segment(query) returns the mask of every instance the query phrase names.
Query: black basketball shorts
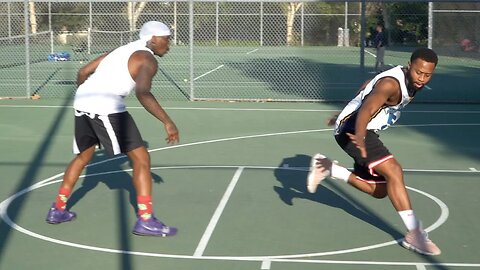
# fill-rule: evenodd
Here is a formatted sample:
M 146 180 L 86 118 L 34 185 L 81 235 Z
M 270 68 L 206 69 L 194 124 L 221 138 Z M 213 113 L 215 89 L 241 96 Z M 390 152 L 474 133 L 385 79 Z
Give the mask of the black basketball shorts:
M 127 111 L 123 112 L 106 115 L 99 115 L 75 110 L 75 126 L 73 148 L 73 153 L 78 154 L 84 151 L 94 145 L 101 145 L 109 155 L 116 155 L 122 153 L 126 153 L 139 147 L 145 145 L 139 131 L 132 117 Z
M 365 158 L 361 157 L 360 151 L 350 139 L 346 133 L 341 133 L 334 136 L 338 144 L 348 155 L 354 159 L 354 169 L 353 173 L 356 174 L 358 179 L 368 182 L 373 181 L 377 183 L 386 183 L 386 182 L 383 176 L 379 175 L 375 172 L 375 166 L 376 166 L 388 160 L 393 158 L 393 156 L 380 140 L 378 134 L 368 129 L 365 138 L 365 145 L 367 153 L 367 157 Z

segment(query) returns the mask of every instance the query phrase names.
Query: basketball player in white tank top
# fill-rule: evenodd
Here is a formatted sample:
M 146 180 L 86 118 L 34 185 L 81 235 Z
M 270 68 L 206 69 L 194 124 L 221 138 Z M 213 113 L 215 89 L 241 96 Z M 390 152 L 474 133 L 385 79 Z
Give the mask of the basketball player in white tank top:
M 387 196 L 405 224 L 408 232 L 402 243 L 404 247 L 426 255 L 438 255 L 441 251 L 426 235 L 413 212 L 410 200 L 405 186 L 402 167 L 379 139 L 378 132 L 387 128 L 396 122 L 400 116 L 400 112 L 413 98 L 430 80 L 438 61 L 436 53 L 426 48 L 419 48 L 411 56 L 408 67 L 396 67 L 381 73 L 371 80 L 363 85 L 356 97 L 349 102 L 339 115 L 334 117 L 328 121 L 329 126 L 335 124 L 334 132 L 336 141 L 345 152 L 354 159 L 354 168 L 352 172 L 337 164 L 321 154 L 317 154 L 312 158 L 310 171 L 307 182 L 308 191 L 314 193 L 321 181 L 326 177 L 344 181 L 358 189 L 376 198 L 383 198 Z
M 138 218 L 133 230 L 133 234 L 152 236 L 171 236 L 176 234 L 177 228 L 167 226 L 154 217 L 152 198 L 152 182 L 150 168 L 150 157 L 133 119 L 128 112 L 124 103 L 124 99 L 134 89 L 137 98 L 147 111 L 163 123 L 167 136 L 166 143 L 174 143 L 179 141 L 179 134 L 176 126 L 151 93 L 151 85 L 158 68 L 158 64 L 154 54 L 161 57 L 167 53 L 169 49 L 170 29 L 162 22 L 151 21 L 144 24 L 140 31 L 140 39 L 118 48 L 93 60 L 79 70 L 77 77 L 78 88 L 74 99 L 75 124 L 74 153 L 78 155 L 73 159 L 67 168 L 55 202 L 50 209 L 47 215 L 46 222 L 56 224 L 73 220 L 77 215 L 67 209 L 67 201 L 82 171 L 92 158 L 97 144 L 101 144 L 107 153 L 113 155 L 125 153 L 133 163 L 133 183 L 136 193 L 138 210 L 137 214 Z M 103 202 L 98 202 L 99 211 L 105 211 Z

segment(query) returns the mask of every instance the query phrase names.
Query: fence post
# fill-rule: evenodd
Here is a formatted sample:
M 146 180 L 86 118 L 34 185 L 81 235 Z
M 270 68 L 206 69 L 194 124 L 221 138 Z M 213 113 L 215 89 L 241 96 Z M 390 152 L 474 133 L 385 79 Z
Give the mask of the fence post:
M 360 54 L 360 66 L 362 73 L 365 71 L 365 49 L 366 29 L 366 0 L 362 0 L 361 3 L 361 20 L 360 39 L 360 47 L 361 45 Z
M 193 22 L 194 18 L 194 5 L 193 0 L 189 0 L 189 42 L 190 50 L 189 54 L 190 58 L 189 63 L 190 61 L 190 100 L 194 100 L 194 59 L 193 55 L 194 39 L 194 26 Z
M 301 45 L 303 48 L 304 44 L 304 10 L 305 2 L 303 2 L 301 8 Z
M 428 5 L 428 48 L 432 49 L 433 44 L 433 2 L 429 2 Z
M 215 41 L 216 46 L 219 46 L 219 3 L 217 0 L 215 3 L 216 7 L 215 16 L 215 37 L 216 43 Z
M 263 1 L 261 1 L 260 4 L 260 46 L 263 46 L 263 32 L 264 18 Z
M 29 42 L 30 44 L 29 37 L 30 28 L 29 25 L 29 10 L 28 6 L 29 4 L 28 0 L 24 0 L 24 16 L 25 38 L 25 55 L 26 77 L 26 98 L 30 97 L 31 93 L 31 89 L 30 62 L 30 49 Z
M 343 33 L 344 37 L 343 35 L 344 39 L 343 37 L 344 46 L 346 47 L 349 47 L 349 30 L 350 30 L 349 28 L 345 28 Z

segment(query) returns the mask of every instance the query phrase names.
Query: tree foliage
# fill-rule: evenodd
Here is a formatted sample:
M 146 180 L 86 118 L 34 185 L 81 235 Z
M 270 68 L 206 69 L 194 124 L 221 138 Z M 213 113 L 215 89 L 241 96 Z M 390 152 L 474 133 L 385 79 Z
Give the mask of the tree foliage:
M 310 44 L 335 44 L 338 28 L 344 26 L 345 2 L 319 2 L 306 3 L 298 2 L 264 2 L 264 6 L 268 6 L 271 15 L 264 19 L 273 21 L 269 25 L 265 24 L 265 33 L 276 30 L 279 36 L 270 38 L 271 40 L 279 43 L 286 40 L 288 45 L 298 44 L 300 35 L 299 28 L 299 9 L 308 7 L 311 14 L 317 14 L 321 16 L 309 17 L 309 28 L 304 34 L 304 39 Z M 379 22 L 384 22 L 391 44 L 425 44 L 428 36 L 428 3 L 408 1 L 402 2 L 377 2 L 367 2 L 366 11 L 366 26 L 367 38 L 373 35 L 375 25 Z M 139 27 L 142 23 L 158 14 L 163 14 L 161 17 L 173 22 L 173 2 L 100 2 L 92 1 L 92 24 L 94 29 L 124 31 Z M 88 29 L 90 24 L 89 7 L 89 2 L 66 2 L 51 2 L 51 25 L 53 31 L 67 31 L 74 32 Z M 253 14 L 260 12 L 259 3 L 224 2 L 220 1 L 217 5 L 220 9 L 220 32 L 233 39 L 237 37 L 246 37 L 245 34 L 238 34 L 234 32 L 240 28 L 253 29 L 258 26 L 258 17 L 251 16 L 252 20 L 241 20 L 242 12 Z M 194 25 L 196 38 L 207 40 L 211 40 L 216 28 L 215 16 L 217 4 L 213 2 L 194 2 Z M 464 21 L 465 29 L 456 29 L 448 20 L 443 22 L 439 21 L 438 28 L 463 36 L 470 36 L 474 39 L 480 39 L 480 20 L 478 16 L 464 17 L 456 16 Z M 360 44 L 356 40 L 361 30 L 360 11 L 360 2 L 349 2 L 348 11 L 348 27 L 351 33 L 350 37 L 353 44 Z M 38 26 L 38 31 L 48 30 L 49 21 L 48 6 L 45 2 L 36 2 L 30 20 L 32 30 L 34 25 Z M 479 9 L 479 3 L 442 3 L 444 9 Z M 179 2 L 178 14 L 183 14 L 181 21 L 184 34 L 189 34 L 185 29 L 188 25 L 188 5 L 184 2 Z M 23 3 L 12 4 L 12 10 L 23 8 Z M 15 16 L 11 19 L 19 21 L 18 28 L 22 28 L 21 18 Z M 273 16 L 277 11 L 284 16 Z M 274 19 L 279 24 L 273 25 Z

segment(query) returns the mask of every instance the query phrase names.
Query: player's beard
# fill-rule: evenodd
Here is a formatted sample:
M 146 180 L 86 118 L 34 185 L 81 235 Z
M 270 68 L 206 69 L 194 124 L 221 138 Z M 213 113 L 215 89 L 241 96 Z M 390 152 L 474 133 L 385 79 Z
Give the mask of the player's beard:
M 424 84 L 423 83 L 421 87 L 419 87 L 415 86 L 414 80 L 411 75 L 409 70 L 409 72 L 406 73 L 408 83 L 407 85 L 407 89 L 415 90 L 416 91 L 420 91 L 424 86 Z

